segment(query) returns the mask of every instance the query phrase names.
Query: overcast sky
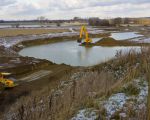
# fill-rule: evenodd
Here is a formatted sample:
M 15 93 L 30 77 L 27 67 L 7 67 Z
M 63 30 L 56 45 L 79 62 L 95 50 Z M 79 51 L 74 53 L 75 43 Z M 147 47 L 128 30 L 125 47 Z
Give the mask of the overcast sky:
M 75 16 L 84 18 L 93 17 L 107 18 L 120 17 L 143 17 L 150 16 L 150 0 L 0 0 L 0 19 L 7 19 L 11 20 L 16 19 L 35 19 L 40 16 L 44 16 L 49 19 L 69 19 L 74 17 Z

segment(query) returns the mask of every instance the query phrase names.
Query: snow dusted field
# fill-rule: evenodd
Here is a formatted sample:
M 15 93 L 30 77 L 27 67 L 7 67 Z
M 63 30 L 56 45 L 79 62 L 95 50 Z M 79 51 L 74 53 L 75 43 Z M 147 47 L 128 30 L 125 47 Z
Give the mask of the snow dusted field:
M 23 41 L 30 40 L 42 39 L 47 38 L 59 37 L 63 36 L 61 37 L 66 36 L 77 35 L 77 33 L 75 32 L 65 32 L 61 33 L 53 33 L 49 34 L 35 35 L 22 36 L 10 37 L 0 38 L 0 45 L 2 45 L 8 48 L 18 43 Z
M 110 119 L 112 115 L 116 112 L 121 110 L 120 115 L 120 116 L 125 117 L 127 116 L 126 111 L 127 113 L 127 110 L 124 105 L 127 104 L 128 101 L 132 101 L 133 109 L 133 110 L 137 111 L 135 110 L 139 110 L 145 108 L 146 108 L 147 99 L 148 93 L 148 82 L 146 81 L 142 81 L 138 79 L 136 80 L 134 80 L 131 84 L 137 85 L 136 86 L 138 90 L 139 88 L 139 94 L 137 95 L 128 95 L 125 93 L 117 93 L 109 97 L 109 99 L 104 102 L 104 107 L 106 110 L 108 119 L 109 117 Z M 127 87 L 127 85 L 126 85 L 122 87 Z M 136 103 L 134 103 L 134 100 L 136 100 Z
M 135 86 L 139 91 L 137 95 L 129 95 L 126 93 L 117 91 L 119 92 L 114 94 L 113 94 L 109 97 L 106 99 L 102 101 L 99 101 L 100 106 L 105 109 L 106 114 L 105 119 L 108 120 L 110 119 L 117 113 L 120 118 L 126 118 L 128 115 L 128 110 L 132 110 L 136 113 L 137 112 L 142 111 L 146 109 L 147 100 L 148 92 L 148 82 L 140 78 L 135 80 L 134 80 L 129 83 L 125 84 L 122 88 L 126 88 L 130 85 L 135 85 Z M 98 112 L 99 110 L 95 108 L 84 108 L 86 109 L 79 110 L 77 113 L 71 120 L 97 120 L 99 115 L 100 117 L 101 115 L 97 114 L 100 112 Z
M 0 40 L 0 47 L 1 45 L 6 47 L 8 48 L 20 42 L 28 40 L 34 40 L 39 39 L 50 38 L 57 37 L 72 36 L 79 35 L 79 32 L 74 31 L 72 28 L 69 28 L 70 32 L 55 33 L 46 34 L 36 35 L 19 36 L 11 37 L 1 37 Z M 96 29 L 92 29 L 94 30 L 89 29 L 89 33 L 94 34 L 104 33 L 104 31 L 102 30 Z

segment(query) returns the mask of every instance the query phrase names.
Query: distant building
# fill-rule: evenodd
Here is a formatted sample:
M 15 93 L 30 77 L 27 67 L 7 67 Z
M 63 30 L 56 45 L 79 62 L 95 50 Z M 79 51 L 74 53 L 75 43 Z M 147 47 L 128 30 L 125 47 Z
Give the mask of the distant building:
M 108 20 L 110 25 L 113 26 L 117 26 L 121 24 L 124 24 L 124 19 L 117 17 L 119 18 L 109 19 Z
M 118 23 L 119 22 L 121 24 L 133 24 L 146 25 L 150 25 L 150 18 L 121 18 L 121 20 L 120 20 L 117 18 L 113 19 L 109 19 L 109 21 L 110 25 L 114 25 Z M 117 21 L 117 19 L 118 19 L 118 20 Z
M 110 25 L 114 25 L 114 19 L 108 19 Z
M 150 25 L 150 18 L 137 18 L 135 21 L 136 24 L 145 25 Z

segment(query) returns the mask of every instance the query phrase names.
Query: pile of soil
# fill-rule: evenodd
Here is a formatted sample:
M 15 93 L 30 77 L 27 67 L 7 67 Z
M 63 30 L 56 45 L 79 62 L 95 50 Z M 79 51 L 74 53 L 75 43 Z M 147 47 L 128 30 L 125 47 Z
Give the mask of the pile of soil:
M 95 43 L 95 44 L 99 44 L 103 45 L 104 44 L 109 44 L 107 45 L 112 44 L 118 43 L 117 42 L 117 40 L 113 39 L 115 38 L 109 37 L 105 37 L 103 38 Z
M 109 37 L 105 37 L 95 43 L 94 45 L 97 46 L 139 46 L 148 45 L 150 44 L 144 43 L 139 43 L 126 40 L 116 40 L 113 38 Z

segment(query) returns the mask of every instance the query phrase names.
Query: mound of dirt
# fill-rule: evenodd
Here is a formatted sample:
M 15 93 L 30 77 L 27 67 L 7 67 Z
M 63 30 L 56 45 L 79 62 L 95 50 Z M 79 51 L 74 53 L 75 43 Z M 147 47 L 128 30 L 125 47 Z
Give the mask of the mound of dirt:
M 136 46 L 147 45 L 149 44 L 142 44 L 134 42 L 133 42 L 126 40 L 116 40 L 113 38 L 109 37 L 105 37 L 103 38 L 94 44 L 97 46 Z
M 113 38 L 109 37 L 105 37 L 95 43 L 96 44 L 102 44 L 100 45 L 105 44 L 106 45 L 107 43 L 107 45 L 115 43 L 118 43 L 116 42 L 118 41 Z

